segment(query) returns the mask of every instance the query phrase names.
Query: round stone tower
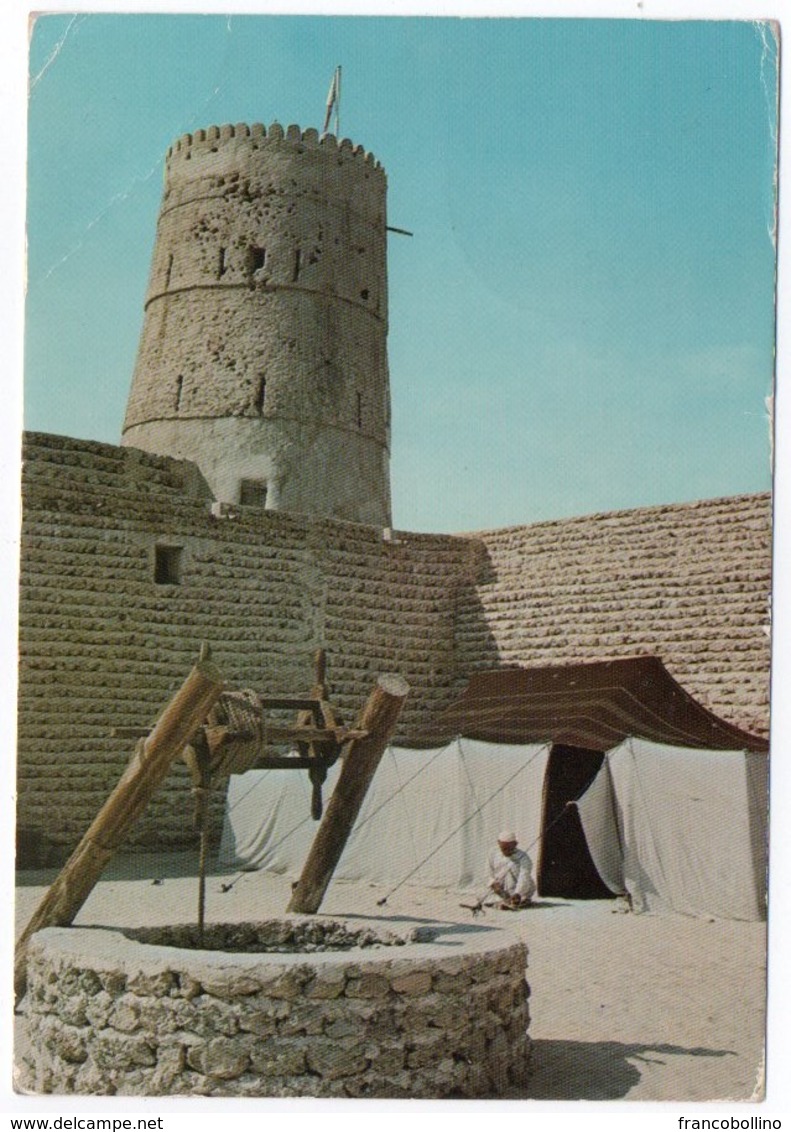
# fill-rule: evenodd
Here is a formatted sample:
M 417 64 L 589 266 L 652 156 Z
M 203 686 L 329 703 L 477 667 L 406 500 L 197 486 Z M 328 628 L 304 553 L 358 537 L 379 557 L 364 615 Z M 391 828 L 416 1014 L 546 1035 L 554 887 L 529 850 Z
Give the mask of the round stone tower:
M 390 408 L 387 359 L 386 176 L 380 164 L 360 147 L 316 131 L 276 125 L 214 127 L 180 138 L 167 153 L 165 183 L 145 309 L 145 318 L 121 443 L 196 462 L 218 500 L 321 515 L 381 526 L 390 526 L 389 447 Z

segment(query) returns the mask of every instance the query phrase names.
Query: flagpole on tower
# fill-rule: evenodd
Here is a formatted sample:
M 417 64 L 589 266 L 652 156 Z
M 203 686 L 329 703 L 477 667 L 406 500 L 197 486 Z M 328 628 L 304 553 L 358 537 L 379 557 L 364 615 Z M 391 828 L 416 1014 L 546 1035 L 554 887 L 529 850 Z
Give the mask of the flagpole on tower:
M 336 137 L 340 135 L 339 119 L 341 84 L 341 67 L 339 64 L 335 69 L 327 97 L 326 108 L 323 130 L 322 133 L 326 134 L 329 130 L 333 109 L 335 110 L 335 131 Z

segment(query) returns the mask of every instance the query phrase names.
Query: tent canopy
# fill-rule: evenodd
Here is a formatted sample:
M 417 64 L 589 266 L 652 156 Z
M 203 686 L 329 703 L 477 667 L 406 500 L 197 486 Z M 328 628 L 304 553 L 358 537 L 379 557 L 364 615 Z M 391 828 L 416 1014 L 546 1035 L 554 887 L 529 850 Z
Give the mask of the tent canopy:
M 385 752 L 334 877 L 390 886 L 411 884 L 479 890 L 487 883 L 487 857 L 501 828 L 513 826 L 536 862 L 535 844 L 556 824 L 543 802 L 553 794 L 545 787 L 551 753 L 563 760 L 609 751 L 586 794 L 579 798 L 580 783 L 567 798 L 578 799 L 578 813 L 594 866 L 611 892 L 629 892 L 634 907 L 746 919 L 760 919 L 764 912 L 767 742 L 715 717 L 674 681 L 657 657 L 636 658 L 544 668 L 503 670 L 474 675 L 463 695 L 421 737 Z M 221 851 L 223 864 L 299 875 L 317 827 L 310 821 L 307 776 L 290 770 L 264 770 L 231 777 Z M 332 793 L 338 767 L 330 769 L 326 794 Z
M 658 743 L 701 749 L 768 751 L 768 742 L 718 718 L 699 703 L 674 680 L 657 656 L 639 656 L 630 658 L 544 667 L 505 669 L 474 674 L 463 694 L 418 737 L 410 737 L 408 747 L 440 746 L 458 735 L 496 743 L 513 744 L 548 742 L 604 751 L 611 749 L 632 735 Z

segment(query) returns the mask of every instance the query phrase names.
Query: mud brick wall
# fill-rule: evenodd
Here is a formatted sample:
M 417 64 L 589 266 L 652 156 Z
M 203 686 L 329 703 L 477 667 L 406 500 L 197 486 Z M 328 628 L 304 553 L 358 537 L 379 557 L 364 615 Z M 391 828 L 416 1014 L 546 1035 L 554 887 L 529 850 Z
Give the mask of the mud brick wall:
M 770 543 L 771 499 L 758 495 L 590 516 L 459 537 L 384 533 L 380 528 L 245 507 L 227 507 L 213 515 L 211 494 L 194 465 L 137 450 L 30 433 L 24 449 L 18 769 L 20 864 L 55 863 L 74 847 L 125 767 L 134 742 L 110 737 L 114 725 L 150 726 L 185 677 L 205 639 L 231 688 L 251 687 L 272 695 L 307 692 L 313 681 L 313 653 L 326 647 L 331 697 L 349 723 L 355 718 L 380 672 L 399 671 L 413 687 L 400 722 L 399 736 L 413 735 L 460 692 L 472 671 L 505 665 L 532 665 L 655 653 L 688 691 L 723 718 L 763 735 L 768 731 Z M 194 843 L 188 777 L 179 763 L 129 842 L 139 847 L 181 848 Z M 223 800 L 219 791 L 212 807 L 214 833 L 219 831 Z
M 348 723 L 355 718 L 380 672 L 399 671 L 412 687 L 401 722 L 410 731 L 448 701 L 457 671 L 454 629 L 456 606 L 470 587 L 482 556 L 476 544 L 449 537 L 416 534 L 386 541 L 380 528 L 239 507 L 215 518 L 206 485 L 193 465 L 132 449 L 30 433 L 26 438 L 23 489 L 18 770 L 20 851 L 30 863 L 60 858 L 75 845 L 122 772 L 135 743 L 109 736 L 113 725 L 151 725 L 189 671 L 204 640 L 211 644 L 215 661 L 231 687 L 250 687 L 272 694 L 305 694 L 313 682 L 313 654 L 320 645 L 327 649 L 331 697 Z M 132 843 L 161 849 L 194 843 L 187 771 L 178 763 L 132 837 Z M 156 582 L 157 546 L 177 552 L 178 584 Z M 216 830 L 223 799 L 218 796 L 213 812 Z
M 524 666 L 652 654 L 659 655 L 672 675 L 699 701 L 722 718 L 761 735 L 768 735 L 770 638 L 771 536 L 771 502 L 768 494 L 761 494 L 610 513 L 480 533 L 488 553 L 488 577 L 475 591 L 474 600 L 460 615 L 457 628 L 460 666 L 468 671 L 501 665 Z

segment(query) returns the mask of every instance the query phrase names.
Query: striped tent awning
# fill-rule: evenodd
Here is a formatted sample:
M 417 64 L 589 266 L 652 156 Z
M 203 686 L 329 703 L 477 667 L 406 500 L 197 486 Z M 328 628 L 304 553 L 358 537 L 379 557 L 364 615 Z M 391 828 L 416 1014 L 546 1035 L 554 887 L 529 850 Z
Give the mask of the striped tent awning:
M 768 751 L 768 742 L 715 716 L 675 681 L 657 656 L 641 656 L 614 660 L 544 667 L 504 669 L 473 674 L 462 696 L 447 709 L 418 737 L 409 739 L 409 747 L 439 746 L 457 736 L 506 744 L 547 742 L 606 751 L 630 737 L 699 749 Z

